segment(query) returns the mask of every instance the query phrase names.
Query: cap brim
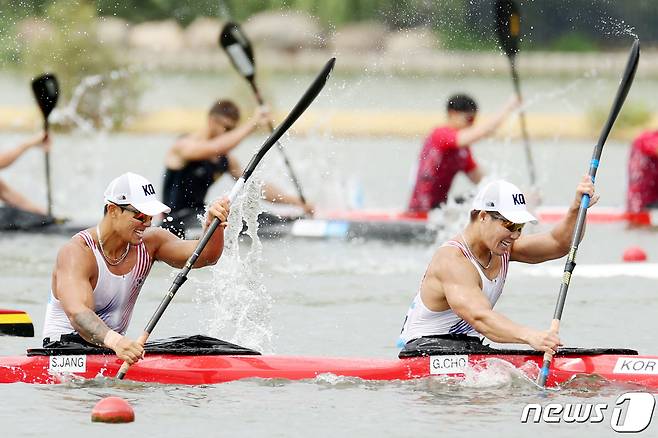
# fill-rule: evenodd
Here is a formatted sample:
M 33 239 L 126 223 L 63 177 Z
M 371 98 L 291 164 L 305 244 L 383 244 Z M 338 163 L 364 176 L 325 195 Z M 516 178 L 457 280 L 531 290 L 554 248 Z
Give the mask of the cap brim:
M 142 203 L 135 203 L 131 204 L 138 210 L 143 213 L 150 216 L 154 216 L 163 213 L 168 213 L 172 210 L 168 206 L 157 200 L 153 200 L 148 202 Z
M 506 218 L 506 219 L 515 223 L 527 223 L 529 222 L 534 224 L 538 223 L 537 218 L 527 211 L 510 211 L 506 212 L 502 211 L 499 211 L 500 214 Z

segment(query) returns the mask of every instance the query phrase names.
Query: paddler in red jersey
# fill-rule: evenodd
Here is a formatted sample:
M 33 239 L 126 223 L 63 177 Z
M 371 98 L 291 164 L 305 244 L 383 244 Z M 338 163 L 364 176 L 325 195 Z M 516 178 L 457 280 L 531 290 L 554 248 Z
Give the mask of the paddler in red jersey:
M 627 211 L 636 213 L 649 208 L 658 208 L 658 131 L 645 131 L 636 138 L 632 144 L 628 164 Z
M 595 205 L 599 198 L 589 175 L 585 175 L 577 186 L 576 195 L 564 219 L 547 232 L 522 235 L 524 224 L 537 221 L 527 209 L 524 193 L 511 183 L 500 180 L 488 184 L 475 196 L 470 214 L 470 221 L 464 230 L 446 242 L 435 252 L 405 318 L 398 346 L 410 349 L 429 338 L 434 342 L 463 346 L 469 343 L 481 343 L 483 337 L 495 342 L 526 344 L 537 350 L 554 354 L 561 341 L 556 332 L 533 329 L 515 322 L 493 309 L 502 292 L 510 261 L 534 264 L 563 257 L 569 250 L 583 193 L 591 197 L 590 206 Z
M 158 200 L 153 185 L 143 176 L 128 172 L 111 181 L 104 194 L 104 214 L 97 226 L 79 232 L 59 250 L 53 273 L 43 332 L 43 343 L 45 348 L 56 348 L 62 343 L 91 344 L 112 349 L 120 359 L 132 364 L 142 357 L 144 350 L 142 344 L 125 336 L 138 295 L 155 261 L 161 261 L 173 267 L 182 268 L 198 245 L 199 240 L 182 240 L 163 228 L 150 227 L 154 216 L 169 212 L 170 208 Z M 213 234 L 193 267 L 197 268 L 215 264 L 222 253 L 224 242 L 224 230 L 229 213 L 229 203 L 227 198 L 210 203 L 206 215 L 204 232 L 214 218 L 219 219 L 221 225 Z
M 511 98 L 499 112 L 489 119 L 481 123 L 474 124 L 478 109 L 476 102 L 467 95 L 459 94 L 449 98 L 447 104 L 447 124 L 433 130 L 425 142 L 420 154 L 415 186 L 407 209 L 412 212 L 425 212 L 438 207 L 447 201 L 447 197 L 454 178 L 458 172 L 463 171 L 474 184 L 478 184 L 484 175 L 471 155 L 470 145 L 492 134 L 509 116 L 521 103 L 516 97 Z

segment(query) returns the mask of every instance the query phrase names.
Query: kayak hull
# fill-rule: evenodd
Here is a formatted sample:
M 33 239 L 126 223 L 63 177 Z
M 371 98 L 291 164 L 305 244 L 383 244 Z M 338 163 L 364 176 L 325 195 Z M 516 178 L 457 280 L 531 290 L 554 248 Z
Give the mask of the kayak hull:
M 192 385 L 215 384 L 249 378 L 280 379 L 292 380 L 311 379 L 326 374 L 370 380 L 405 380 L 437 376 L 462 378 L 472 370 L 482 370 L 496 363 L 519 369 L 531 379 L 535 378 L 543 357 L 536 355 L 486 355 L 482 354 L 430 356 L 399 359 L 342 358 L 253 355 L 187 356 L 162 354 L 152 354 L 130 367 L 125 379 L 141 382 Z M 82 355 L 75 356 L 0 357 L 0 383 L 18 383 L 54 384 L 70 380 L 72 375 L 86 379 L 115 376 L 122 363 L 115 355 Z M 631 383 L 658 390 L 658 356 L 641 356 L 604 354 L 589 356 L 559 356 L 554 358 L 548 382 L 549 387 L 562 384 L 579 375 L 595 375 L 612 382 Z
M 313 219 L 305 218 L 279 216 L 263 213 L 259 218 L 258 235 L 262 238 L 278 238 L 282 237 L 349 240 L 356 239 L 370 239 L 407 242 L 411 241 L 433 243 L 442 224 L 428 219 L 427 212 L 414 212 L 379 210 L 356 210 L 354 211 L 334 211 L 318 212 Z M 91 227 L 90 223 L 59 223 L 55 221 L 46 221 L 40 216 L 19 222 L 12 219 L 15 210 L 8 207 L 0 207 L 0 230 L 36 233 L 73 235 L 80 230 Z M 623 209 L 598 206 L 587 214 L 587 223 L 625 223 L 631 226 L 658 227 L 658 210 L 647 210 L 635 213 L 628 212 Z M 567 207 L 538 207 L 535 213 L 541 223 L 554 223 L 563 219 L 568 211 Z M 193 239 L 201 236 L 201 228 L 189 228 L 185 237 Z

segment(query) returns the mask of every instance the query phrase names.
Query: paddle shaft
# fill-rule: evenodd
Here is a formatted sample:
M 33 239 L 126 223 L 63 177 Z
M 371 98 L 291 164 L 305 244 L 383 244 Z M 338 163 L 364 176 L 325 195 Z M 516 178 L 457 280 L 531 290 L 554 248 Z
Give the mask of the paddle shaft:
M 521 130 L 524 146 L 527 166 L 529 173 L 530 182 L 533 187 L 536 183 L 536 175 L 534 163 L 531 150 L 529 137 L 526 124 L 525 111 L 521 108 L 519 115 Z M 515 55 L 509 55 L 511 73 L 514 89 L 519 100 L 522 100 L 522 97 L 520 85 L 520 81 L 516 67 Z
M 335 64 L 335 58 L 331 58 L 283 122 L 276 128 L 249 162 L 242 175 L 235 183 L 228 197 L 230 204 L 234 201 L 244 185 L 253 173 L 258 164 L 269 150 L 311 104 L 323 88 Z M 137 341 L 144 345 L 166 309 L 180 287 L 187 279 L 187 275 L 220 224 L 219 219 L 215 218 L 203 235 L 192 254 L 176 277 L 167 293 L 141 335 Z M 124 379 L 130 365 L 125 361 L 116 376 L 117 379 Z
M 639 60 L 639 40 L 634 41 L 627 64 L 608 118 L 603 128 L 593 153 L 588 174 L 594 183 L 601 158 L 603 147 L 622 107 L 634 78 Z M 561 285 L 551 326 L 551 331 L 558 332 L 571 278 L 576 265 L 576 255 L 583 231 L 590 199 L 589 195 L 585 194 L 582 198 L 572 238 L 570 250 L 568 254 Z M 546 385 L 553 356 L 549 353 L 545 353 L 542 367 L 538 376 L 537 382 L 542 388 Z
M 306 205 L 306 200 L 303 194 L 302 188 L 300 183 L 284 150 L 282 145 L 277 141 L 277 147 L 281 155 L 288 170 L 289 175 L 297 191 L 299 197 L 302 203 Z M 255 82 L 254 76 L 247 78 L 256 98 L 257 101 L 260 106 L 264 105 L 264 101 Z M 274 127 L 272 121 L 268 121 L 268 127 L 271 133 L 274 131 Z
M 220 224 L 219 219 L 215 218 L 212 222 L 199 242 L 193 253 L 184 266 L 179 272 L 173 282 L 168 292 L 162 300 L 156 311 L 151 318 L 143 332 L 136 341 L 142 345 L 144 345 L 155 327 L 164 313 L 166 309 L 180 287 L 184 284 L 187 279 L 187 275 L 205 247 L 211 238 L 214 232 Z M 130 365 L 126 362 L 124 362 L 116 376 L 117 379 L 123 379 L 128 370 Z M 244 185 L 244 179 L 238 180 Z M 235 192 L 235 187 L 239 185 L 236 183 L 234 189 L 231 193 Z
M 45 172 L 47 195 L 47 212 L 48 216 L 52 216 L 52 191 L 51 187 L 50 166 L 50 160 L 49 151 L 45 149 Z M 48 137 L 49 133 L 49 123 L 46 115 L 44 118 L 44 128 L 45 136 L 44 140 Z

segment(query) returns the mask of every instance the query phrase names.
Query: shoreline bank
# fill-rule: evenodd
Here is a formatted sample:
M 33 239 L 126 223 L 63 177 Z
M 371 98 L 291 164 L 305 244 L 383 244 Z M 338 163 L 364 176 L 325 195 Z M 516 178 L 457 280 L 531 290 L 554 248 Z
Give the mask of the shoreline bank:
M 296 123 L 291 129 L 296 135 L 327 134 L 338 137 L 424 137 L 434 128 L 445 121 L 445 114 L 441 111 L 421 111 L 405 110 L 401 111 L 359 110 L 309 110 Z M 194 109 L 164 108 L 157 111 L 140 114 L 128 122 L 119 132 L 138 134 L 178 134 L 193 131 L 202 127 L 207 117 L 207 108 Z M 530 139 L 596 139 L 600 129 L 591 122 L 586 115 L 546 113 L 539 114 L 526 113 L 526 120 Z M 41 115 L 34 107 L 0 107 L 0 130 L 20 132 L 38 130 L 41 124 Z M 623 141 L 629 141 L 641 131 L 647 129 L 658 129 L 658 113 L 654 113 L 647 125 L 629 128 L 613 128 L 610 138 Z M 514 117 L 497 132 L 497 138 L 520 138 L 519 122 Z M 287 114 L 276 112 L 272 114 L 275 121 L 281 121 Z M 483 113 L 478 120 L 486 120 L 489 115 Z

